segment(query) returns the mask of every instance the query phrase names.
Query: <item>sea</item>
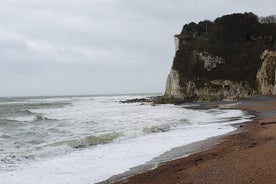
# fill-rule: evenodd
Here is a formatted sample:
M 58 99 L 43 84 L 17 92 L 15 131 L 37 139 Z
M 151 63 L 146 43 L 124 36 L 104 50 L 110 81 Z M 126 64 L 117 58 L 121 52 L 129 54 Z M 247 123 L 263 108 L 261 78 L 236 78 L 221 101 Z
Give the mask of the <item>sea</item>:
M 233 125 L 249 121 L 252 117 L 241 110 L 214 108 L 195 108 L 200 104 L 186 104 L 178 105 L 166 104 L 154 105 L 150 103 L 122 103 L 123 100 L 148 97 L 152 95 L 121 95 L 75 96 L 40 97 L 18 97 L 0 98 L 0 184 L 90 184 L 104 181 L 111 177 L 128 171 L 132 168 L 146 163 L 162 154 L 175 148 L 220 135 L 236 130 Z

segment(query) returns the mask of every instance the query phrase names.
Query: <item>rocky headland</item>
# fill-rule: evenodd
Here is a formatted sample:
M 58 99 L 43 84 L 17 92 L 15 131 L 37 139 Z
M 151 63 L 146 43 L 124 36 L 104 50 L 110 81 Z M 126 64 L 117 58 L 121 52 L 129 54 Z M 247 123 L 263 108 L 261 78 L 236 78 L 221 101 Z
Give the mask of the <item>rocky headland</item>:
M 206 20 L 196 23 L 185 24 L 180 34 L 174 36 L 176 49 L 172 67 L 167 79 L 165 95 L 160 101 L 165 103 L 170 102 L 205 101 L 233 100 L 239 98 L 251 97 L 257 95 L 267 95 L 276 94 L 276 76 L 275 72 L 276 64 L 276 29 L 275 16 L 260 18 L 252 13 L 224 15 L 212 21 Z

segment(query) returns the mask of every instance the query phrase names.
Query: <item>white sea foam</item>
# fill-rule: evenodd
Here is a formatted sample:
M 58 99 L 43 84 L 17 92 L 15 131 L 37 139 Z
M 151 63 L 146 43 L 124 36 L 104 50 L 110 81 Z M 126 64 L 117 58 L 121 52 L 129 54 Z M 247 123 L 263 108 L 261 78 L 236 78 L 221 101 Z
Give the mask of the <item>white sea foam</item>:
M 28 109 L 31 113 L 45 117 L 31 123 L 26 123 L 20 127 L 8 127 L 2 130 L 13 139 L 5 139 L 0 142 L 0 146 L 10 151 L 2 153 L 12 159 L 14 158 L 8 154 L 16 155 L 15 159 L 13 161 L 17 164 L 11 169 L 5 169 L 5 163 L 0 166 L 0 184 L 22 184 L 26 183 L 46 184 L 71 183 L 82 184 L 100 182 L 112 176 L 126 171 L 132 167 L 142 164 L 173 148 L 229 132 L 235 129 L 229 124 L 240 123 L 250 120 L 250 117 L 238 110 L 222 110 L 218 109 L 202 110 L 195 110 L 183 108 L 182 106 L 168 105 L 161 105 L 151 106 L 150 104 L 142 105 L 138 103 L 128 104 L 119 103 L 120 100 L 124 100 L 130 98 L 139 98 L 135 96 L 110 96 L 108 97 L 65 97 L 50 99 L 29 99 L 27 103 L 44 103 L 71 102 L 66 105 L 54 107 L 50 106 Z M 20 157 L 33 158 L 22 162 L 18 161 Z M 234 117 L 235 121 L 231 121 Z M 21 133 L 24 137 L 20 137 Z M 14 147 L 12 143 L 16 143 Z M 6 167 L 10 167 L 10 163 Z
M 20 116 L 16 117 L 12 117 L 6 118 L 7 120 L 14 121 L 27 122 L 31 122 L 35 120 L 36 118 L 36 116 Z
M 0 176 L 4 184 L 12 183 L 17 184 L 27 184 L 31 183 L 44 184 L 48 183 L 55 184 L 62 183 L 66 184 L 73 183 L 93 183 L 101 181 L 108 178 L 113 175 L 121 173 L 128 170 L 130 168 L 142 164 L 167 151 L 174 147 L 205 139 L 211 136 L 219 135 L 233 130 L 235 128 L 229 127 L 219 130 L 217 125 L 215 126 L 206 126 L 190 127 L 187 129 L 177 130 L 154 135 L 148 135 L 134 139 L 125 140 L 119 143 L 114 143 L 107 145 L 102 145 L 89 149 L 73 152 L 71 154 L 47 160 L 38 161 L 27 166 L 17 171 L 1 173 Z

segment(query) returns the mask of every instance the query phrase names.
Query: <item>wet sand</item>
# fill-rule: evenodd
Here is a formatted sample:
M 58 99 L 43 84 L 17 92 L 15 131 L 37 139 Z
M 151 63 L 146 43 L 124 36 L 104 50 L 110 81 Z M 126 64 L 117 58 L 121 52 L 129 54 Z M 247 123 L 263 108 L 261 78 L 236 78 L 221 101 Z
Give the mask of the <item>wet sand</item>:
M 207 150 L 193 154 L 189 156 L 160 164 L 157 168 L 149 171 L 134 175 L 116 183 L 147 184 L 171 184 L 189 184 L 208 183 L 212 184 L 217 183 L 222 184 L 227 183 L 257 183 L 276 184 L 276 96 L 272 96 L 270 97 L 261 97 L 245 100 L 241 100 L 234 108 L 245 110 L 256 115 L 256 116 L 252 122 L 244 123 L 234 132 L 226 136 L 222 136 L 218 144 Z

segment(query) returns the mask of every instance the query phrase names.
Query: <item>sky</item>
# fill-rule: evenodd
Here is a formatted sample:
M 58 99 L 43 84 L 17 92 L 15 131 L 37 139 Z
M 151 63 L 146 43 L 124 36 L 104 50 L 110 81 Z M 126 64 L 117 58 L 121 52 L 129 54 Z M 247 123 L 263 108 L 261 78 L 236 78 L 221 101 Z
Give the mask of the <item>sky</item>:
M 260 16 L 274 15 L 276 11 L 276 0 L 270 0 L 145 0 L 38 0 L 0 0 L 0 96 L 33 96 L 56 95 L 76 95 L 134 93 L 145 93 L 164 92 L 166 80 L 172 64 L 174 53 L 174 42 L 173 35 L 180 33 L 183 25 L 192 21 L 197 22 L 207 19 L 212 20 L 225 14 L 249 12 L 253 12 Z

